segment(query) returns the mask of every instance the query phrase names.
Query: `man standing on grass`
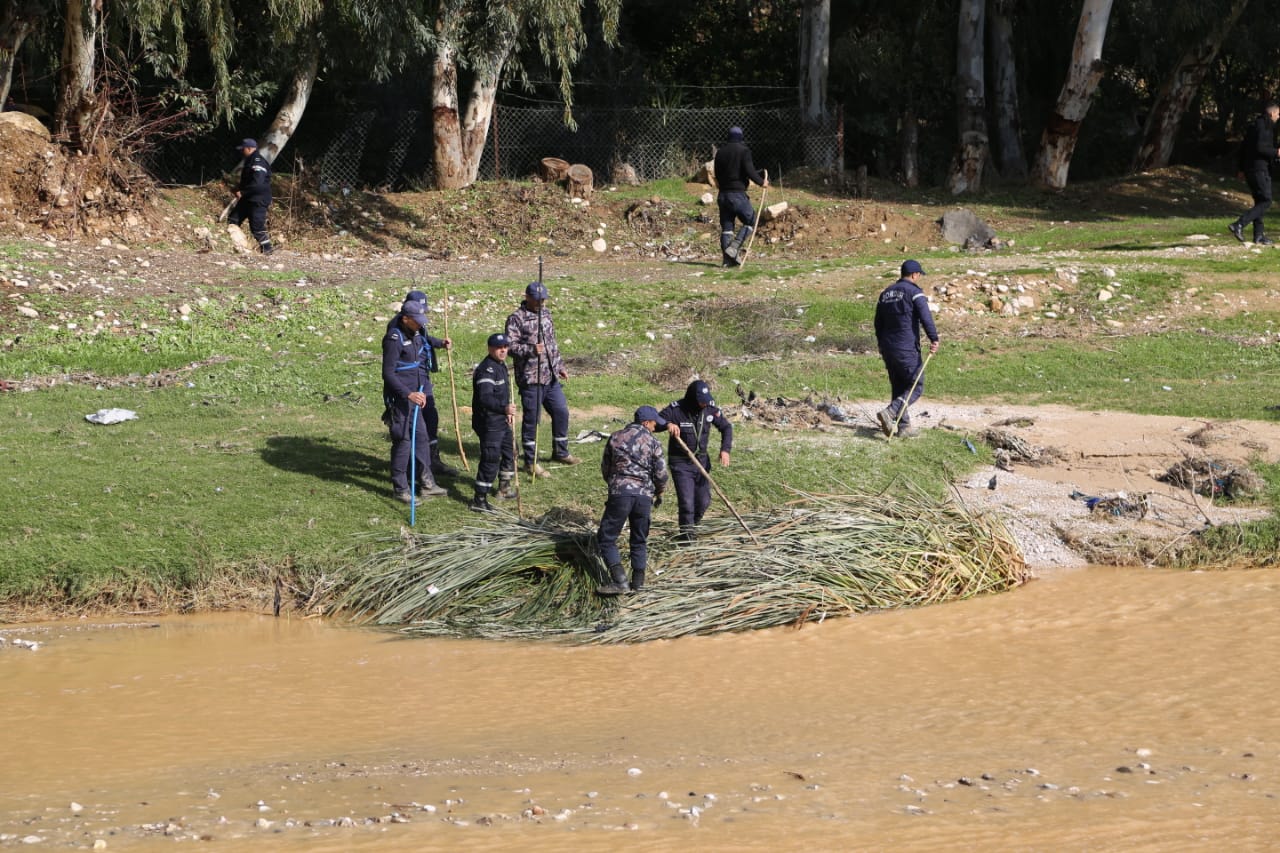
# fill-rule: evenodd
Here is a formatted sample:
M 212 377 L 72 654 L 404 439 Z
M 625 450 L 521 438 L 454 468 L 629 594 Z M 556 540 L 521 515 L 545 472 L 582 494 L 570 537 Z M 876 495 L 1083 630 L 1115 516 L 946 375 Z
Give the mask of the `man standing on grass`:
M 717 200 L 721 230 L 722 266 L 731 267 L 741 266 L 740 253 L 752 233 L 755 213 L 747 194 L 748 185 L 753 182 L 765 188 L 769 186 L 768 179 L 757 171 L 753 163 L 751 150 L 743 143 L 743 130 L 739 127 L 731 127 L 728 133 L 728 141 L 717 150 L 714 160 L 714 176 L 719 190 Z M 735 237 L 735 220 L 740 220 L 744 225 Z
M 891 386 L 891 402 L 875 416 L 886 436 L 897 434 L 912 435 L 908 407 L 922 395 L 924 387 L 923 363 L 920 351 L 920 332 L 922 326 L 930 342 L 929 354 L 937 353 L 939 340 L 926 295 L 917 284 L 925 273 L 917 260 L 907 260 L 901 266 L 900 279 L 881 293 L 877 303 L 874 322 L 878 348 L 887 370 Z
M 258 243 L 260 251 L 265 255 L 273 254 L 273 247 L 266 226 L 267 213 L 272 200 L 271 183 L 271 165 L 258 151 L 257 142 L 253 139 L 245 138 L 238 147 L 243 157 L 239 180 L 239 189 L 235 192 L 236 203 L 227 220 L 231 227 L 238 228 L 243 221 L 248 220 L 251 234 Z
M 480 441 L 480 457 L 475 484 L 475 495 L 468 508 L 478 512 L 493 511 L 486 498 L 494 489 L 495 476 L 499 478 L 500 485 L 497 493 L 500 498 L 515 498 L 513 487 L 515 467 L 512 426 L 516 407 L 511 403 L 509 378 L 506 364 L 509 342 L 505 334 L 498 333 L 488 336 L 488 355 L 474 370 L 472 378 L 472 426 Z
M 431 470 L 434 475 L 452 477 L 458 474 L 457 469 L 444 463 L 440 454 L 438 434 L 439 426 L 439 414 L 432 393 L 428 392 L 428 399 L 423 411 L 424 421 L 427 427 Z M 434 351 L 444 346 L 444 341 L 429 335 L 425 327 L 421 332 L 429 345 L 422 350 L 422 357 L 425 369 L 430 373 L 439 372 L 439 362 Z M 422 315 L 427 315 L 427 296 L 423 291 L 411 290 L 406 295 L 404 301 L 419 303 Z M 389 333 L 401 320 L 398 312 L 388 323 L 387 330 Z M 386 398 L 387 409 L 384 415 L 384 422 L 388 421 L 391 411 L 391 400 Z
M 396 499 L 411 505 L 414 501 L 409 475 L 411 457 L 416 461 L 415 468 L 421 495 L 427 497 L 446 494 L 436 483 L 431 470 L 428 433 L 424 412 L 431 400 L 432 390 L 430 375 L 422 351 L 433 346 L 425 333 L 427 322 L 423 303 L 410 300 L 403 303 L 396 325 L 388 329 L 382 343 L 382 374 L 384 382 L 384 396 L 390 411 L 388 422 L 392 444 L 390 464 L 393 492 Z M 452 346 L 449 339 L 435 339 L 443 347 Z
M 639 591 L 644 585 L 647 563 L 647 542 L 652 508 L 659 505 L 668 480 L 668 475 L 660 443 L 652 433 L 669 425 L 653 406 L 642 406 L 635 413 L 632 423 L 611 435 L 604 448 L 601 465 L 602 476 L 608 485 L 608 499 L 597 533 L 599 551 L 606 564 L 611 581 L 598 588 L 599 595 L 615 595 Z M 617 541 L 624 523 L 629 525 L 629 560 L 631 568 L 630 587 L 626 571 L 622 567 Z
M 550 293 L 542 282 L 536 280 L 526 287 L 524 300 L 517 310 L 508 317 L 506 331 L 522 404 L 522 438 L 524 471 L 528 476 L 546 477 L 550 474 L 539 465 L 535 457 L 538 425 L 543 408 L 550 415 L 552 426 L 552 450 L 551 461 L 567 465 L 576 465 L 582 460 L 570 454 L 568 446 L 569 413 L 561 382 L 569 377 L 556 342 L 555 331 L 550 312 L 544 307 Z
M 673 434 L 668 447 L 670 474 L 676 491 L 680 537 L 684 541 L 692 541 L 696 535 L 695 528 L 701 521 L 711 502 L 711 483 L 698 468 L 699 463 L 705 471 L 710 469 L 709 444 L 711 428 L 720 432 L 719 465 L 729 466 L 732 446 L 733 426 L 714 403 L 709 384 L 698 379 L 689 385 L 683 398 L 672 402 L 658 414 L 669 423 L 668 432 Z M 679 435 L 693 456 L 677 443 L 674 434 Z
M 1276 138 L 1276 123 L 1280 118 L 1280 104 L 1274 101 L 1267 104 L 1263 112 L 1247 132 L 1241 146 L 1238 161 L 1238 169 L 1248 184 L 1254 203 L 1253 207 L 1228 226 L 1233 236 L 1241 242 L 1245 242 L 1244 226 L 1252 222 L 1253 243 L 1262 245 L 1271 244 L 1271 240 L 1265 236 L 1263 218 L 1272 203 L 1272 179 L 1270 169 L 1280 156 Z

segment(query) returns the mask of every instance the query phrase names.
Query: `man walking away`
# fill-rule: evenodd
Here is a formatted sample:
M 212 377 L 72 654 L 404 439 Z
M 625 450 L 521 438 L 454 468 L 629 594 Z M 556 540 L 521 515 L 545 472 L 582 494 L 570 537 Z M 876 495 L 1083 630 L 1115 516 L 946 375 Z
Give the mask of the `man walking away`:
M 920 375 L 923 365 L 920 349 L 920 332 L 922 327 L 930 342 L 930 354 L 938 352 L 939 340 L 926 295 L 917 284 L 925 272 L 917 260 L 907 260 L 901 266 L 900 279 L 881 293 L 877 303 L 874 322 L 878 348 L 887 370 L 891 386 L 891 403 L 875 415 L 885 436 L 893 436 L 897 421 L 899 435 L 911 435 L 909 408 L 923 393 L 925 379 Z M 911 391 L 910 400 L 905 396 Z
M 238 190 L 236 194 L 237 203 L 228 217 L 228 224 L 238 227 L 247 218 L 251 233 L 263 254 L 272 255 L 273 248 L 266 226 L 267 212 L 272 199 L 271 188 L 271 164 L 258 152 L 257 141 L 246 137 L 238 147 L 244 158 L 241 168 Z
M 1271 244 L 1271 240 L 1265 236 L 1263 218 L 1273 201 L 1271 168 L 1280 156 L 1280 150 L 1277 146 L 1275 127 L 1280 117 L 1280 104 L 1274 101 L 1267 104 L 1264 111 L 1246 133 L 1240 149 L 1238 167 L 1248 185 L 1255 205 L 1229 226 L 1230 233 L 1241 242 L 1245 242 L 1244 229 L 1247 224 L 1252 223 L 1253 243 L 1262 245 Z
M 559 350 L 550 311 L 544 307 L 550 293 L 541 281 L 528 284 L 521 306 L 508 317 L 505 331 L 513 361 L 522 405 L 522 454 L 525 473 L 530 476 L 547 477 L 549 473 L 540 466 L 535 458 L 538 424 L 542 408 L 548 412 L 552 423 L 552 462 L 574 466 L 582 460 L 570 454 L 568 447 L 569 413 L 561 382 L 569 377 Z
M 504 334 L 498 333 L 488 337 L 488 354 L 474 370 L 472 378 L 472 426 L 478 437 L 480 445 L 480 457 L 475 484 L 475 495 L 468 508 L 478 512 L 493 511 L 486 498 L 494 489 L 495 475 L 501 479 L 497 495 L 502 498 L 515 498 L 513 487 L 515 468 L 512 426 L 516 408 L 511 402 L 506 360 L 510 343 Z
M 382 375 L 384 382 L 384 398 L 389 402 L 390 414 L 388 425 L 392 442 L 390 465 L 392 485 L 395 498 L 406 503 L 414 502 L 409 480 L 410 457 L 416 460 L 416 471 L 422 496 L 444 495 L 445 490 L 437 486 L 431 471 L 426 427 L 423 412 L 431 395 L 431 381 L 422 357 L 422 348 L 430 346 L 423 334 L 427 321 L 420 302 L 407 301 L 403 304 L 397 325 L 387 331 L 382 344 Z
M 666 428 L 667 423 L 652 406 L 642 406 L 635 413 L 633 423 L 612 434 L 605 446 L 601 464 L 602 475 L 608 486 L 608 497 L 597 535 L 598 546 L 612 580 L 597 589 L 600 595 L 614 595 L 638 591 L 644 586 L 647 563 L 647 542 L 652 508 L 659 505 L 668 480 L 668 476 L 660 443 L 653 435 L 654 431 Z M 624 522 L 629 525 L 629 558 L 631 569 L 630 587 L 622 564 L 617 542 Z
M 689 384 L 683 398 L 672 402 L 658 414 L 669 423 L 668 432 L 673 434 L 668 447 L 670 475 L 676 492 L 681 541 L 693 541 L 696 535 L 695 528 L 701 521 L 711 502 L 710 480 L 699 471 L 694 459 L 706 470 L 710 471 L 709 443 L 712 426 L 720 432 L 719 461 L 720 466 L 729 466 L 734 428 L 715 404 L 708 383 L 698 380 Z M 674 439 L 676 433 L 695 456 L 691 456 Z
M 714 173 L 719 192 L 717 198 L 721 231 L 722 267 L 740 266 L 740 252 L 752 233 L 755 214 L 746 190 L 751 182 L 767 188 L 770 183 L 755 169 L 750 149 L 743 143 L 743 130 L 737 126 L 729 129 L 727 143 L 717 150 L 714 160 Z M 739 220 L 744 224 L 735 238 L 735 220 Z

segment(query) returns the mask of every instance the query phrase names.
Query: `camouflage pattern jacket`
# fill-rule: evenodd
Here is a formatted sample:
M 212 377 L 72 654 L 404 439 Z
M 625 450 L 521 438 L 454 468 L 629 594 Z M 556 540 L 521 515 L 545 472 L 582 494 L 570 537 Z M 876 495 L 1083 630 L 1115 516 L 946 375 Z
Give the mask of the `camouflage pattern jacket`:
M 522 388 L 531 385 L 550 385 L 565 368 L 556 340 L 555 332 L 550 312 L 545 309 L 539 312 L 531 311 L 522 303 L 517 310 L 508 317 L 505 332 L 510 341 L 509 351 L 513 359 L 517 385 Z M 544 346 L 542 357 L 538 358 L 536 346 L 540 341 Z
M 601 471 L 610 495 L 642 495 L 652 498 L 663 493 L 668 481 L 668 474 L 661 444 L 646 428 L 643 424 L 633 423 L 613 433 L 604 447 L 601 465 Z

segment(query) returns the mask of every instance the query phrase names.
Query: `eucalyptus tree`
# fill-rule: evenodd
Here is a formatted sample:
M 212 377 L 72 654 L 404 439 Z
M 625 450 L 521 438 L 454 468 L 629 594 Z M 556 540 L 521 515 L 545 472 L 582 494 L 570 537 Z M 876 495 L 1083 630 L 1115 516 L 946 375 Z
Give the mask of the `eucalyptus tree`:
M 0 0 L 0 111 L 7 104 L 12 81 L 14 65 L 19 51 L 26 40 L 35 30 L 48 13 L 49 0 Z
M 985 52 L 984 48 L 986 0 L 960 0 L 956 48 L 955 96 L 959 144 L 948 175 L 948 187 L 954 195 L 978 191 L 982 186 L 983 174 L 990 156 L 990 147 L 986 116 L 986 103 Z
M 518 61 L 512 62 L 522 47 L 536 48 L 544 62 L 558 74 L 560 94 L 565 105 L 565 121 L 572 124 L 572 69 L 587 42 L 581 0 L 436 0 L 432 17 L 434 47 L 431 69 L 431 98 L 435 177 L 437 188 L 459 188 L 475 182 L 480 158 L 487 138 L 499 85 L 506 79 L 523 75 Z M 613 43 L 616 39 L 621 0 L 597 0 L 605 42 Z M 460 84 L 460 69 L 470 78 L 466 86 Z
M 989 0 L 987 11 L 988 58 L 991 70 L 991 78 L 988 82 L 992 112 L 995 125 L 995 152 L 998 172 L 1006 180 L 1025 180 L 1028 172 L 1022 137 L 1022 120 L 1014 36 L 1014 14 L 1018 0 Z

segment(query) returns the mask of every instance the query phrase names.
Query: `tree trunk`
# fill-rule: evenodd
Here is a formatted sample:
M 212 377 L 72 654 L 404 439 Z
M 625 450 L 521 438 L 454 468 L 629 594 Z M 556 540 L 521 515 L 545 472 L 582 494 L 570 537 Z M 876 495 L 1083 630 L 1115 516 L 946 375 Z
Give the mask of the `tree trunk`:
M 919 183 L 918 158 L 919 142 L 919 122 L 915 110 L 908 107 L 902 116 L 900 140 L 901 167 L 905 184 L 909 187 L 918 187 Z
M 830 0 L 802 0 L 799 34 L 799 91 L 803 122 L 808 135 L 812 136 L 812 144 L 805 146 L 807 165 L 828 170 L 835 167 L 836 152 L 830 126 L 830 115 L 827 104 L 831 15 Z
M 1017 88 L 1016 62 L 1013 46 L 1012 8 L 1016 0 L 991 0 L 987 19 L 993 83 L 998 165 L 998 170 L 1004 179 L 1022 181 L 1026 179 L 1028 172 L 1022 140 L 1022 126 Z
M 83 151 L 88 141 L 85 137 L 95 110 L 95 57 L 102 0 L 66 0 L 64 23 L 64 36 L 58 80 L 55 114 L 55 134 Z
M 959 147 L 953 160 L 948 178 L 948 186 L 954 195 L 981 190 L 983 173 L 990 154 L 985 101 L 985 59 L 984 48 L 985 0 L 961 0 L 960 4 L 956 58 L 956 95 Z
M 470 185 L 476 181 L 494 110 L 501 69 L 507 59 L 510 49 L 510 45 L 500 56 L 492 56 L 491 70 L 476 74 L 468 99 L 463 123 L 461 127 L 464 185 Z
M 1080 126 L 1090 106 L 1092 97 L 1104 72 L 1101 56 L 1113 0 L 1085 0 L 1081 13 L 1072 52 L 1072 58 L 1066 81 L 1059 95 L 1054 112 L 1050 117 L 1042 134 L 1033 172 L 1034 180 L 1045 188 L 1058 190 L 1065 187 L 1071 161 L 1078 138 Z
M 440 40 L 437 45 L 432 71 L 432 121 L 434 156 L 435 184 L 438 189 L 448 189 L 459 188 L 466 185 L 463 179 L 463 155 L 457 93 L 457 48 L 447 40 Z
M 45 13 L 41 0 L 26 0 L 26 2 L 8 2 L 4 4 L 4 11 L 0 18 L 0 112 L 7 104 L 12 82 L 13 71 L 17 56 L 24 42 L 34 29 Z
M 313 36 L 300 46 L 302 52 L 297 58 L 299 63 L 285 93 L 284 100 L 267 129 L 259 145 L 260 153 L 269 162 L 273 162 L 295 132 L 308 104 L 318 75 L 319 43 Z
M 1180 123 L 1201 87 L 1227 36 L 1234 27 L 1250 0 L 1234 0 L 1229 12 L 1196 44 L 1184 54 L 1162 86 L 1152 106 L 1143 130 L 1143 140 L 1136 154 L 1132 167 L 1135 172 L 1166 167 L 1170 162 Z

